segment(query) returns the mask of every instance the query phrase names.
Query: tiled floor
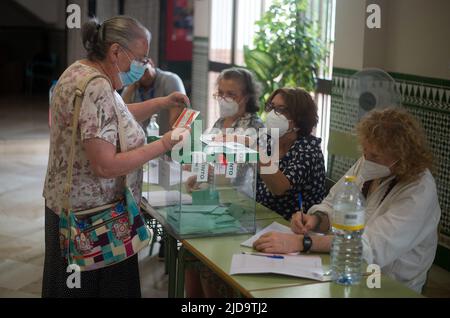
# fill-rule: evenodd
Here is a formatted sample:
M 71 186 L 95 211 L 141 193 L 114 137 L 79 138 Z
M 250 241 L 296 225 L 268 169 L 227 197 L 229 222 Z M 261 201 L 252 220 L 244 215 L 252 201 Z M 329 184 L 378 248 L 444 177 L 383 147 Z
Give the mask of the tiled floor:
M 43 265 L 44 259 L 44 201 L 41 194 L 44 180 L 48 157 L 48 144 L 47 107 L 45 98 L 23 98 L 0 98 L 0 181 L 0 237 L 0 297 L 40 297 L 41 293 Z M 164 272 L 164 263 L 158 261 L 157 256 L 148 257 L 148 249 L 143 251 L 140 256 L 140 265 L 142 292 L 143 297 L 166 297 L 168 279 Z M 158 251 L 159 243 L 154 250 Z
M 40 297 L 41 291 L 43 263 L 44 257 L 44 202 L 41 195 L 47 163 L 48 145 L 47 109 L 45 98 L 22 98 L 0 98 L 0 257 L 0 297 Z M 143 251 L 140 256 L 140 267 L 142 295 L 146 297 L 166 297 L 167 291 L 168 277 L 164 273 L 163 263 L 158 261 L 156 256 L 147 257 L 148 251 Z M 430 272 L 428 284 L 425 289 L 425 295 L 433 297 L 450 297 L 450 273 L 434 265 Z M 156 245 L 155 252 L 159 249 Z

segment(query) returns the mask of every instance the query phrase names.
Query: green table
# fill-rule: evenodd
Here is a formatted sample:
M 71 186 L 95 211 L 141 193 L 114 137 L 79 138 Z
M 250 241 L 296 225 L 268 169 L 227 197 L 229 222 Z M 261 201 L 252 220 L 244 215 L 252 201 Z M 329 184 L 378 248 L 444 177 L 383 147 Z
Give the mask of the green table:
M 252 249 L 239 245 L 253 235 L 236 235 L 230 236 L 186 239 L 182 241 L 183 245 L 180 250 L 179 264 L 178 271 L 183 273 L 184 269 L 184 265 L 182 256 L 187 252 L 192 254 L 212 270 L 228 284 L 238 291 L 243 297 L 252 297 L 249 291 L 276 287 L 287 287 L 311 283 L 311 280 L 275 274 L 237 275 L 230 276 L 228 273 L 231 266 L 232 255 L 246 251 L 252 251 Z M 256 221 L 258 231 L 275 221 L 281 223 L 287 222 L 283 218 L 275 217 Z M 182 281 L 180 281 L 178 286 L 177 297 L 183 297 Z
M 184 293 L 184 258 L 185 252 L 183 245 L 178 252 L 178 246 L 177 242 L 180 241 L 184 244 L 187 240 L 182 240 L 178 234 L 173 229 L 166 219 L 166 215 L 155 209 L 144 199 L 143 199 L 141 204 L 143 212 L 146 213 L 156 220 L 163 226 L 166 236 L 166 244 L 165 248 L 166 254 L 166 265 L 169 278 L 169 282 L 168 295 L 170 298 L 175 297 L 183 297 Z M 275 221 L 280 222 L 285 222 L 285 220 L 269 209 L 258 203 L 256 203 L 256 213 L 255 217 L 257 221 L 257 231 Z M 242 234 L 244 235 L 239 235 L 212 237 L 201 238 L 206 241 L 219 239 L 226 240 L 239 240 L 239 243 L 250 237 L 254 234 Z M 179 257 L 179 253 L 183 256 L 183 257 Z
M 381 288 L 368 288 L 366 282 L 368 274 L 364 275 L 360 284 L 353 286 L 343 286 L 330 282 L 323 282 L 300 278 L 274 274 L 250 274 L 232 275 L 228 274 L 231 264 L 232 255 L 244 251 L 252 250 L 239 244 L 252 235 L 234 236 L 207 238 L 195 238 L 182 240 L 183 244 L 180 252 L 178 272 L 184 271 L 183 254 L 190 253 L 194 255 L 229 285 L 239 292 L 243 297 L 268 298 L 272 297 L 281 298 L 325 298 L 329 297 L 338 298 L 363 298 L 392 297 L 413 298 L 422 296 L 398 282 L 384 275 L 381 275 Z M 288 225 L 287 221 L 272 212 L 272 217 L 264 213 L 257 213 L 257 231 L 275 221 L 282 224 Z M 314 254 L 321 256 L 325 273 L 330 269 L 330 254 Z M 179 281 L 177 287 L 177 297 L 183 297 L 183 282 Z M 259 218 L 262 214 L 264 219 Z
M 246 251 L 251 251 L 252 249 L 239 245 L 253 235 L 249 234 L 181 239 L 182 245 L 178 251 L 177 243 L 180 239 L 167 223 L 164 217 L 149 206 L 150 214 L 159 221 L 166 230 L 168 250 L 167 258 L 169 277 L 169 297 L 184 297 L 184 275 L 186 264 L 189 255 L 193 255 L 213 271 L 229 285 L 235 289 L 242 297 L 251 297 L 262 298 L 279 297 L 283 298 L 292 297 L 296 298 L 319 297 L 345 297 L 356 298 L 368 297 L 372 298 L 381 297 L 422 297 L 421 295 L 384 275 L 381 276 L 381 288 L 367 288 L 364 276 L 360 285 L 352 286 L 341 286 L 331 282 L 322 282 L 289 276 L 273 274 L 252 274 L 230 275 L 228 273 L 231 266 L 232 255 Z M 288 225 L 287 221 L 274 212 L 257 203 L 256 208 L 256 225 L 258 231 L 275 221 L 282 224 Z M 324 271 L 328 271 L 330 262 L 329 254 L 315 254 L 321 256 Z
M 365 279 L 359 285 L 353 286 L 343 286 L 330 282 L 318 282 L 296 286 L 274 288 L 270 289 L 250 290 L 251 297 L 260 298 L 331 298 L 397 298 L 415 298 L 422 297 L 421 295 L 399 283 L 383 275 L 382 274 L 380 287 L 379 289 L 375 288 L 371 289 L 366 286 Z

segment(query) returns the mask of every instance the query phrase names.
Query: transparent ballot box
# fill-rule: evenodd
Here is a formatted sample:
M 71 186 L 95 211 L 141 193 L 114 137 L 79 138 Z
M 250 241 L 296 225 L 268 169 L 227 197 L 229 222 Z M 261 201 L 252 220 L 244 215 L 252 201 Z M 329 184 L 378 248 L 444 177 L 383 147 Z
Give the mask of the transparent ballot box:
M 203 236 L 212 236 L 231 233 L 255 233 L 255 203 L 257 164 L 258 156 L 256 151 L 236 143 L 224 143 L 222 147 L 203 145 L 202 151 L 190 153 L 177 160 L 167 154 L 157 159 L 151 161 L 145 166 L 143 189 L 143 195 L 147 200 L 150 206 L 164 218 L 166 222 L 180 238 Z

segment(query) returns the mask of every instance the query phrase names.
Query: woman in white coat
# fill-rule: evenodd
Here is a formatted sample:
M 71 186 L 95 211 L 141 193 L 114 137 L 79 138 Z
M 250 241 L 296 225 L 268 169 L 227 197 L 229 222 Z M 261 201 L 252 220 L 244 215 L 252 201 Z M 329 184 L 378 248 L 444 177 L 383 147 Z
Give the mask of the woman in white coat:
M 357 125 L 357 132 L 364 155 L 345 174 L 356 176 L 356 182 L 366 197 L 366 224 L 362 239 L 364 260 L 369 264 L 376 264 L 380 266 L 383 273 L 402 283 L 420 293 L 426 280 L 426 275 L 433 262 L 436 252 L 438 237 L 437 229 L 441 213 L 434 179 L 430 171 L 432 164 L 432 156 L 427 144 L 426 137 L 420 125 L 412 115 L 402 110 L 387 109 L 387 110 L 372 112 Z M 330 231 L 330 222 L 332 215 L 332 206 L 335 195 L 339 192 L 345 180 L 341 178 L 322 202 L 310 208 L 307 215 L 295 214 L 291 220 L 291 228 L 297 234 L 287 234 L 272 232 L 261 236 L 254 244 L 255 249 L 268 253 L 313 252 L 330 252 L 332 235 L 308 237 L 308 230 L 326 233 Z

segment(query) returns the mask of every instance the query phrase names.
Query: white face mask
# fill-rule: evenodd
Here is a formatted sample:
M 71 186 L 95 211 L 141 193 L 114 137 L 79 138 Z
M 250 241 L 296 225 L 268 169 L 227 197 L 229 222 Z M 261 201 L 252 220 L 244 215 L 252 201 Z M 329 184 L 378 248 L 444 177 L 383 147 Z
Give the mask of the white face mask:
M 232 101 L 228 101 L 224 99 L 221 99 L 217 102 L 219 103 L 220 117 L 223 118 L 230 117 L 234 115 L 238 112 L 239 108 L 239 107 L 238 103 L 233 100 Z
M 376 163 L 372 161 L 367 160 L 364 158 L 360 168 L 360 175 L 364 182 L 377 179 L 382 178 L 389 176 L 392 172 L 391 173 L 390 167 Z M 397 162 L 395 162 L 391 167 L 396 163 Z
M 270 129 L 274 128 L 278 128 L 279 130 L 279 137 L 281 137 L 287 133 L 289 129 L 289 122 L 287 118 L 283 115 L 277 115 L 274 110 L 271 110 L 268 114 L 266 118 L 266 127 L 268 131 L 269 135 L 270 133 Z

